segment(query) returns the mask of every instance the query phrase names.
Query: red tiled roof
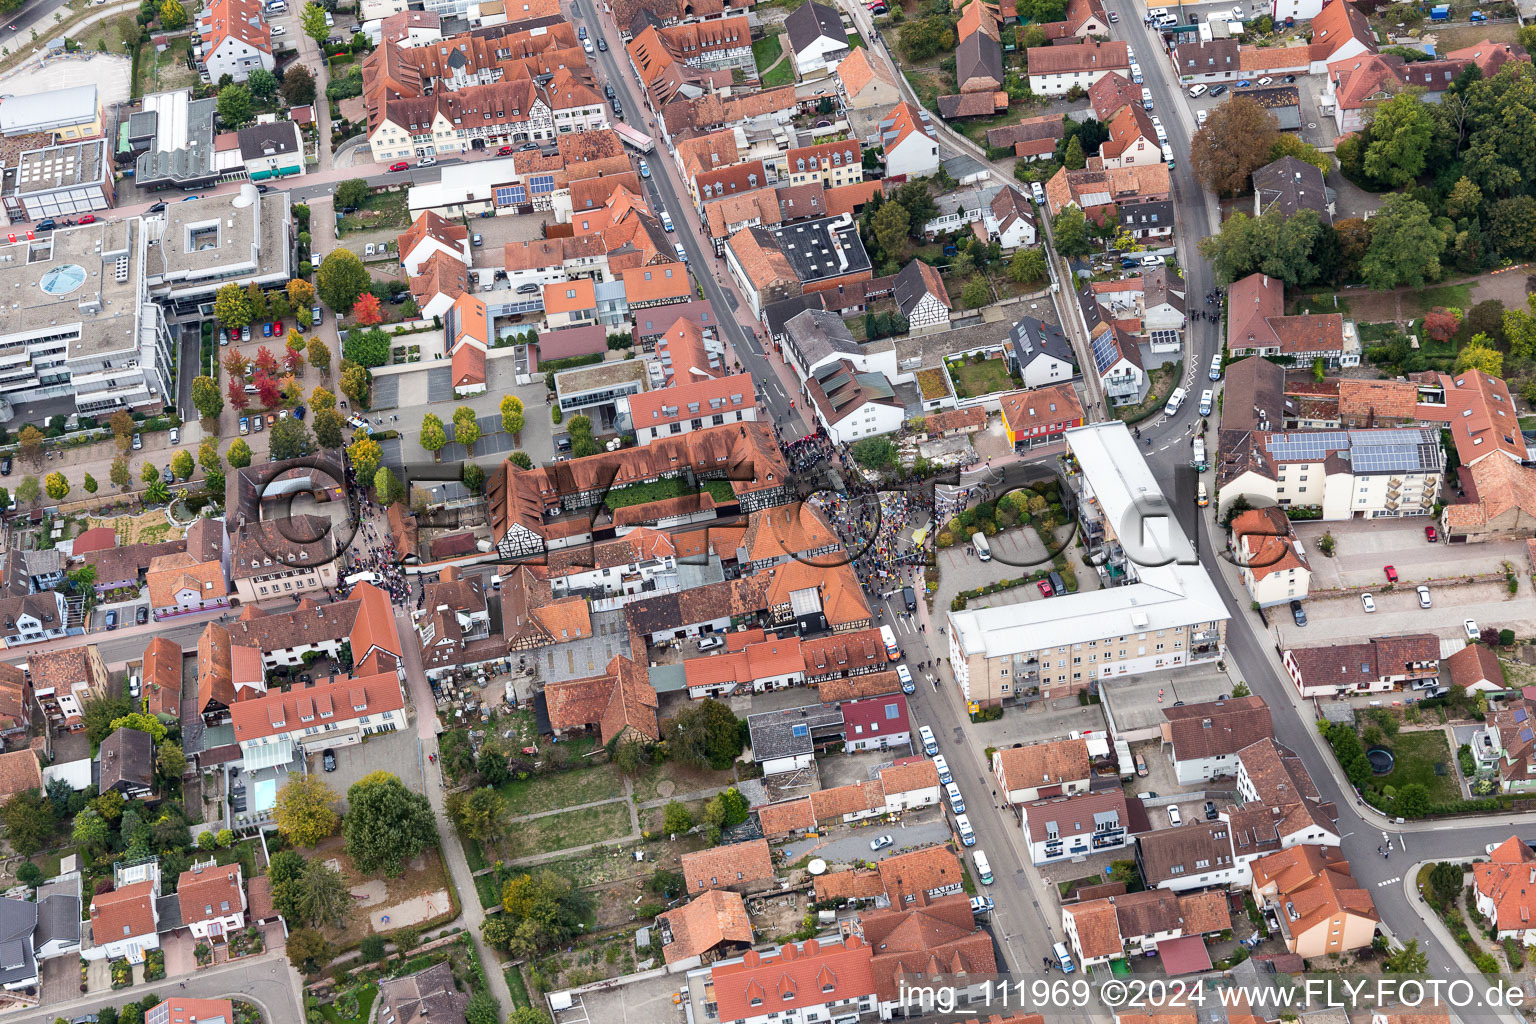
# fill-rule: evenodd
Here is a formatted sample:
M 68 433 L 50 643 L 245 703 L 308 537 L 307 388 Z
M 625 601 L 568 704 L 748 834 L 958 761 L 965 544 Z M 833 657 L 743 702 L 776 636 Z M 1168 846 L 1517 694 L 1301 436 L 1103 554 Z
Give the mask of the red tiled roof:
M 156 917 L 154 911 L 155 885 L 154 881 L 146 880 L 106 893 L 95 895 L 90 904 L 91 932 L 93 943 L 98 946 L 130 937 L 153 935 L 156 931 Z
M 230 710 L 236 740 L 246 742 L 332 723 L 339 726 L 363 716 L 374 716 L 404 709 L 404 699 L 398 676 L 393 670 L 386 673 L 357 677 L 340 677 L 334 682 L 318 682 L 313 686 L 287 692 L 273 691 L 260 697 L 235 703 Z M 331 716 L 324 714 L 329 706 Z
M 719 1020 L 729 1021 L 764 1015 L 769 1000 L 776 1011 L 796 1010 L 801 1007 L 844 1002 L 875 994 L 871 949 L 857 936 L 849 936 L 841 944 L 821 943 L 813 939 L 800 944 L 786 943 L 776 954 L 764 955 L 750 949 L 739 963 L 715 965 L 712 975 Z

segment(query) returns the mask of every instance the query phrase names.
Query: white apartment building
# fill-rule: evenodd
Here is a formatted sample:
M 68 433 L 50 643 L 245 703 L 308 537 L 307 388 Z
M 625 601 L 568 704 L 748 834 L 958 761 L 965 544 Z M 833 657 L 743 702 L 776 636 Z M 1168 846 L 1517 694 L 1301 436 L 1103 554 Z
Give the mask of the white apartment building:
M 1063 435 L 1081 470 L 1067 480 L 1075 493 L 1082 538 L 1106 585 L 1101 589 L 1039 601 L 948 613 L 950 660 L 957 681 L 966 700 L 991 707 L 1037 690 L 1042 697 L 1060 696 L 1094 687 L 1098 681 L 1214 660 L 1221 656 L 1227 611 L 1146 464 L 1139 445 L 1123 422 L 1091 424 L 1069 430 Z M 1140 536 L 1122 537 L 1120 528 L 1140 527 Z
M 266 287 L 284 284 L 295 274 L 289 193 L 277 189 L 262 195 L 255 185 L 246 184 L 237 193 L 193 198 L 169 204 L 166 211 L 142 220 L 147 238 L 145 269 L 149 292 L 169 305 L 176 316 L 211 316 L 213 299 L 218 289 L 227 284 Z
M 230 710 L 235 738 L 240 743 L 243 765 L 247 771 L 286 765 L 310 750 L 360 744 L 366 735 L 401 730 L 407 725 L 399 676 L 394 671 L 361 677 L 347 677 L 288 692 L 272 691 L 260 697 L 237 702 Z
M 1252 432 L 1244 437 L 1241 450 L 1221 453 L 1218 487 L 1223 511 L 1242 494 L 1252 507 L 1317 507 L 1326 521 L 1430 515 L 1439 496 L 1445 460 L 1437 429 L 1415 427 L 1278 432 Z
M 16 242 L 0 243 L 0 395 L 15 403 L 72 397 L 77 413 L 104 418 L 121 409 L 155 409 L 174 401 L 171 384 L 173 342 L 160 307 L 149 300 L 145 279 L 147 222 L 136 218 L 61 229 L 30 239 L 18 234 Z

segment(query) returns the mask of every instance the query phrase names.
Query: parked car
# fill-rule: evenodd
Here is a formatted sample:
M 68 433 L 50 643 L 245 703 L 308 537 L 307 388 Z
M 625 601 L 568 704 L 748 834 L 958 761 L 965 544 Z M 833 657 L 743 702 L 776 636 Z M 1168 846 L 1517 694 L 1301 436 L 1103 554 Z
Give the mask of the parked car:
M 323 314 L 321 306 L 314 306 L 311 310 L 311 324 L 318 327 L 323 321 Z
M 164 212 L 168 205 L 163 201 L 159 201 L 150 206 L 145 212 L 149 214 Z
M 1307 625 L 1307 616 L 1302 603 L 1298 600 L 1291 600 L 1289 604 L 1294 623 L 1298 626 L 1303 627 Z
M 702 651 L 709 650 L 724 646 L 725 640 L 719 636 L 708 636 L 699 640 L 698 649 Z
M 1236 88 L 1246 88 L 1251 86 L 1252 82 L 1249 80 L 1243 79 L 1245 80 L 1239 80 L 1236 84 Z
M 147 607 L 141 606 L 137 609 L 136 616 L 136 622 L 141 625 L 147 622 L 149 612 Z
M 1429 588 L 1425 585 L 1419 585 L 1416 589 L 1418 600 L 1421 608 L 1427 609 L 1432 607 L 1432 601 Z
M 1170 804 L 1167 809 L 1169 821 L 1172 827 L 1177 827 L 1181 825 L 1182 821 L 1180 812 L 1177 805 Z
M 1475 620 L 1469 618 L 1463 620 L 1463 627 L 1468 640 L 1474 642 L 1480 639 L 1481 631 Z
M 516 289 L 517 294 L 534 294 L 540 292 L 540 285 L 533 283 L 525 283 Z
M 1217 84 L 1212 87 L 1210 93 L 1212 97 L 1223 95 L 1229 88 L 1223 84 Z
M 497 156 L 505 156 L 512 155 L 513 149 L 510 145 L 500 146 L 497 152 Z
M 1053 591 L 1050 583 L 1047 579 L 1043 579 L 1037 582 L 1037 587 L 1042 597 L 1049 598 L 1053 596 Z
M 483 236 L 479 233 L 472 234 L 472 247 L 483 247 Z
M 142 450 L 143 444 L 142 435 L 136 432 L 132 435 L 131 444 L 133 450 Z
M 265 427 L 266 420 L 262 415 L 258 414 L 254 417 L 253 430 L 256 432 L 261 432 Z
M 79 218 L 78 223 L 80 225 L 88 225 L 96 222 L 96 218 L 94 214 L 87 214 Z
M 10 475 L 12 471 L 13 461 L 11 456 L 7 455 L 0 458 L 0 476 L 6 476 Z
M 36 228 L 37 231 L 52 231 L 56 229 L 56 221 L 52 218 L 44 218 L 37 223 Z
M 239 432 L 241 435 L 245 435 L 249 433 L 249 417 L 242 416 L 239 421 Z
M 268 322 L 262 325 L 263 337 L 272 338 L 272 324 Z M 371 250 L 371 245 L 369 247 Z
M 896 670 L 902 689 L 904 693 L 911 694 L 915 692 L 915 685 L 909 669 L 903 664 L 898 664 Z
M 603 52 L 607 52 L 609 48 L 605 40 L 600 38 L 597 44 L 599 51 Z
M 1119 20 L 1119 17 L 1117 13 L 1113 11 L 1107 12 L 1109 20 L 1111 24 L 1117 24 Z
M 872 851 L 877 851 L 894 845 L 893 835 L 887 834 L 878 837 L 870 842 L 870 847 Z
M 1292 84 L 1296 82 L 1297 76 L 1293 74 L 1289 74 L 1281 78 L 1281 82 L 1287 84 Z
M 327 749 L 322 753 L 322 765 L 325 772 L 335 772 L 337 764 L 333 750 Z
M 1361 595 L 1361 601 L 1363 609 L 1366 613 L 1372 613 L 1377 609 L 1374 600 L 1373 595 L 1367 593 Z
M 641 177 L 645 179 L 650 179 L 650 170 L 646 161 L 642 159 L 639 163 L 640 173 Z
M 284 325 L 283 320 L 279 319 L 273 321 L 273 332 L 275 337 L 282 336 L 284 331 Z
M 1438 536 L 1436 528 L 1432 525 L 1427 525 L 1424 530 L 1427 541 L 1431 543 L 1437 542 Z
M 391 172 L 399 172 L 409 170 L 409 164 L 402 161 L 391 164 L 388 170 Z
M 169 441 L 172 446 L 179 444 L 179 427 L 172 427 L 169 431 Z
M 105 620 L 106 630 L 115 630 L 117 624 L 117 611 L 113 609 L 107 611 Z
M 1398 574 L 1393 565 L 1389 564 L 1384 566 L 1384 573 L 1389 583 L 1396 583 L 1398 580 Z
M 1204 813 L 1206 820 L 1215 820 L 1218 816 L 1217 806 L 1213 801 L 1207 800 L 1204 804 Z
M 1145 777 L 1148 775 L 1148 767 L 1144 755 L 1138 754 L 1135 758 L 1135 770 L 1138 777 Z
M 240 340 L 243 342 L 249 342 L 251 339 L 251 329 L 249 325 L 241 327 L 240 336 Z

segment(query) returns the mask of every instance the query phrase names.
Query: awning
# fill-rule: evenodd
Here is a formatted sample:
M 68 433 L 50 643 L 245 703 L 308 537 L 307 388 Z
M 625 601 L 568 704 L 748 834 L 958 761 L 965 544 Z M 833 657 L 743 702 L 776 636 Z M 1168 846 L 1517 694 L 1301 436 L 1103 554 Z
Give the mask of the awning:
M 1187 936 L 1159 942 L 1157 947 L 1164 971 L 1168 977 L 1212 970 L 1212 962 L 1201 936 Z
M 257 181 L 272 177 L 274 172 L 270 170 L 261 170 L 250 173 L 250 180 Z
M 293 760 L 294 755 L 292 741 L 285 737 L 268 744 L 245 746 L 243 752 L 243 766 L 248 773 L 267 768 L 272 768 L 288 764 Z

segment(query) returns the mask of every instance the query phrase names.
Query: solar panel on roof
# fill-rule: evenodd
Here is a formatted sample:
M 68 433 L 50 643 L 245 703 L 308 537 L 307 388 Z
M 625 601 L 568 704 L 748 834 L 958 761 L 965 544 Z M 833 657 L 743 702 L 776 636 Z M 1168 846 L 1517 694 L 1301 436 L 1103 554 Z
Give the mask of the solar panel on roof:
M 823 381 L 839 372 L 842 366 L 838 363 L 829 363 L 817 369 L 814 374 L 818 381 Z
M 829 400 L 832 407 L 835 411 L 852 401 L 859 394 L 855 390 L 850 392 L 832 397 Z
M 1514 719 L 1516 723 L 1526 722 L 1528 716 L 1527 709 L 1520 708 L 1515 711 Z
M 1520 739 L 1524 742 L 1530 742 L 1534 739 L 1536 739 L 1536 734 L 1531 729 L 1527 728 L 1520 731 Z
M 828 382 L 823 382 L 823 390 L 830 393 L 839 389 L 851 381 L 851 377 L 840 369 L 839 374 L 833 378 Z
M 1113 342 L 1111 331 L 1105 331 L 1093 340 L 1093 353 L 1096 367 L 1099 373 L 1103 374 L 1112 366 L 1119 356 L 1118 348 Z

